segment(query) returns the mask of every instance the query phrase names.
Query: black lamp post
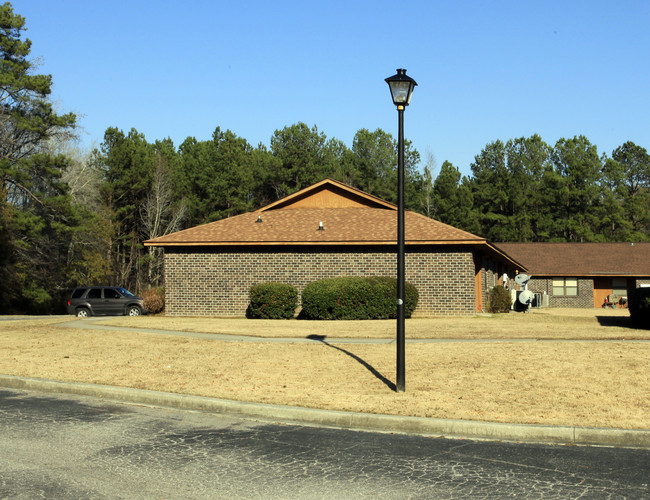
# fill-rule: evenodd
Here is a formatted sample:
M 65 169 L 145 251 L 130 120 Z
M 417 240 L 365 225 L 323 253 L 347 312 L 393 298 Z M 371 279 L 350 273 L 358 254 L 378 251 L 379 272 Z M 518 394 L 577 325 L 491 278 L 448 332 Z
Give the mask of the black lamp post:
M 397 69 L 397 74 L 385 79 L 389 86 L 393 101 L 398 111 L 398 208 L 397 240 L 398 245 L 397 260 L 397 363 L 396 392 L 405 392 L 405 254 L 404 211 L 404 149 L 403 116 L 405 107 L 409 105 L 413 90 L 417 83 L 411 78 L 407 76 L 405 69 Z

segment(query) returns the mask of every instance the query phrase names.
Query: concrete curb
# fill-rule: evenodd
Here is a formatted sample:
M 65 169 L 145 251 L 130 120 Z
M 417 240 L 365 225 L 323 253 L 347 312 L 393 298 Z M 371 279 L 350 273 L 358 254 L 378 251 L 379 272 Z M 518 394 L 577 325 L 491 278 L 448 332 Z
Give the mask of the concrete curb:
M 360 430 L 387 432 L 467 439 L 622 447 L 645 448 L 650 449 L 650 430 L 605 429 L 584 427 L 531 425 L 384 415 L 315 409 L 278 405 L 234 401 L 211 398 L 93 384 L 63 382 L 6 375 L 0 375 L 0 386 L 6 388 L 88 396 L 113 401 L 223 414 L 254 419 Z

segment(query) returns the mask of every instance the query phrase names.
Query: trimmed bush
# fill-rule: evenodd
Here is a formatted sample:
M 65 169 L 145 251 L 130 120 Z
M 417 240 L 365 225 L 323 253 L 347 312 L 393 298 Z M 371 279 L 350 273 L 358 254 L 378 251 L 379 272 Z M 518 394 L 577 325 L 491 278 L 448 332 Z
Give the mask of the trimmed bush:
M 165 289 L 162 287 L 155 288 L 149 289 L 143 292 L 142 295 L 144 306 L 147 312 L 151 314 L 158 314 L 164 312 L 165 300 Z
M 397 314 L 396 299 L 397 279 L 388 277 L 339 277 L 316 281 L 307 285 L 302 293 L 302 309 L 300 317 L 306 319 L 322 320 L 341 319 L 351 320 L 396 318 Z M 405 289 L 405 316 L 410 317 L 418 302 L 418 292 L 412 284 L 406 282 Z
M 391 305 L 392 309 L 390 318 L 396 318 L 397 279 L 388 277 L 375 277 L 369 279 L 374 281 L 381 286 L 388 288 L 388 298 L 392 301 Z M 410 318 L 418 303 L 419 299 L 419 294 L 415 286 L 408 282 L 405 282 L 405 317 Z
M 631 318 L 633 323 L 640 328 L 650 328 L 650 288 L 638 288 L 631 291 L 628 295 L 628 305 Z
M 493 313 L 510 313 L 512 301 L 510 291 L 502 285 L 497 285 L 490 290 L 488 296 L 488 312 Z
M 298 291 L 294 286 L 280 283 L 260 283 L 251 287 L 249 291 L 250 302 L 246 312 L 246 317 L 254 319 L 289 319 L 293 318 L 298 302 Z

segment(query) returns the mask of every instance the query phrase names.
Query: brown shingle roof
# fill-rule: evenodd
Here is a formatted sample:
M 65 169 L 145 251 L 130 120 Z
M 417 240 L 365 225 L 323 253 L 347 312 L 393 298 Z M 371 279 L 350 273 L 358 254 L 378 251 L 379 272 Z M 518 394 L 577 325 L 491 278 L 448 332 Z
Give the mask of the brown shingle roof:
M 326 179 L 320 182 L 253 212 L 217 221 L 146 241 L 144 245 L 167 247 L 208 246 L 316 245 L 397 245 L 397 206 L 334 180 Z M 410 245 L 418 244 L 437 245 L 455 244 L 479 246 L 483 252 L 518 269 L 525 270 L 525 266 L 513 260 L 483 238 L 421 215 L 406 211 L 405 216 L 405 244 Z M 318 230 L 322 222 L 324 230 Z
M 396 244 L 397 206 L 332 179 L 326 179 L 251 213 L 244 214 L 206 224 L 147 241 L 145 245 L 157 246 L 236 245 L 283 245 L 302 244 L 325 245 L 343 244 L 356 245 L 379 244 Z M 453 243 L 486 243 L 483 238 L 412 212 L 405 212 L 405 239 L 407 244 L 426 243 L 446 244 Z M 324 230 L 318 230 L 321 222 Z
M 645 277 L 650 276 L 650 243 L 496 243 L 495 246 L 526 267 L 531 275 L 536 276 L 626 276 Z
M 227 245 L 278 245 L 301 244 L 329 245 L 336 244 L 396 244 L 397 211 L 383 208 L 358 208 L 303 208 L 279 209 L 243 214 L 192 228 L 148 241 L 144 244 L 155 246 Z M 485 243 L 485 239 L 412 212 L 406 212 L 405 217 L 405 239 L 407 244 L 428 243 L 440 244 L 461 243 L 467 244 L 478 243 Z M 323 222 L 323 230 L 319 230 L 319 224 Z M 257 222 L 259 216 L 263 222 Z

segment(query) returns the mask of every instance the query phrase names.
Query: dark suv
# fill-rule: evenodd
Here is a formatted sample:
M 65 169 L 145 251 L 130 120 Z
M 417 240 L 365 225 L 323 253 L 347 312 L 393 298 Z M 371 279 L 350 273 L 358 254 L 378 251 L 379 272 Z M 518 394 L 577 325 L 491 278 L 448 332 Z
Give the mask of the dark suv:
M 144 313 L 144 308 L 143 299 L 136 296 L 124 288 L 118 287 L 92 286 L 94 287 L 80 287 L 75 289 L 67 303 L 67 310 L 68 314 L 74 314 L 78 317 L 85 317 L 93 315 L 121 315 L 138 316 Z

